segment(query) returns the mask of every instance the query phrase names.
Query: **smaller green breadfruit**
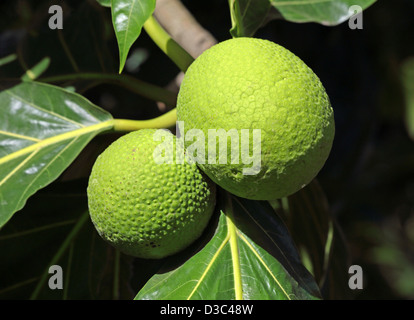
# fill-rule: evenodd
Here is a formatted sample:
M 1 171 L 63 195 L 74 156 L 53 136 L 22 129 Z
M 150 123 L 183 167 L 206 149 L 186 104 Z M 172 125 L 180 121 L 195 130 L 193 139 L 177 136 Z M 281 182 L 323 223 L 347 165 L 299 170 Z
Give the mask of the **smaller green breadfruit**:
M 87 190 L 90 215 L 92 221 L 100 236 L 122 252 L 132 256 L 149 259 L 159 259 L 176 253 L 184 249 L 200 237 L 208 223 L 213 212 L 215 204 L 215 185 L 198 168 L 195 164 L 191 164 L 187 161 L 178 161 L 175 150 L 182 151 L 173 134 L 164 130 L 163 134 L 173 142 L 170 149 L 166 148 L 163 152 L 159 153 L 161 142 L 154 139 L 155 129 L 144 129 L 126 134 L 111 144 L 97 159 L 92 169 Z M 160 159 L 172 154 L 173 149 L 175 153 L 170 162 L 160 163 Z

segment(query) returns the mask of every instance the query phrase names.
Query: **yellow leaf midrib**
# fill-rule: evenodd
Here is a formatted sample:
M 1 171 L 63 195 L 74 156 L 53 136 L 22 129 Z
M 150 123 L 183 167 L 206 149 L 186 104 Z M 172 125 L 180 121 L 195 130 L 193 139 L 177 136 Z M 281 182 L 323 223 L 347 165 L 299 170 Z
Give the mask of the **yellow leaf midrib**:
M 41 140 L 22 149 L 16 151 L 5 156 L 0 159 L 0 165 L 24 155 L 30 154 L 35 151 L 60 142 L 71 139 L 75 137 L 83 135 L 106 128 L 110 128 L 113 127 L 113 119 L 89 126 L 67 132 L 48 138 Z
M 241 271 L 240 260 L 239 250 L 238 243 L 238 236 L 236 227 L 230 216 L 226 216 L 228 229 L 228 234 L 230 246 L 232 260 L 233 268 L 234 286 L 235 292 L 235 300 L 243 300 L 243 295 Z
M 233 269 L 233 275 L 235 296 L 235 300 L 243 300 L 242 279 L 241 272 L 239 251 L 238 244 L 238 236 L 236 227 L 230 216 L 230 211 L 226 216 L 227 231 L 227 235 L 223 240 L 204 271 L 197 283 L 188 297 L 187 300 L 191 299 L 207 275 L 211 268 L 226 245 L 229 244 L 230 246 L 231 257 Z

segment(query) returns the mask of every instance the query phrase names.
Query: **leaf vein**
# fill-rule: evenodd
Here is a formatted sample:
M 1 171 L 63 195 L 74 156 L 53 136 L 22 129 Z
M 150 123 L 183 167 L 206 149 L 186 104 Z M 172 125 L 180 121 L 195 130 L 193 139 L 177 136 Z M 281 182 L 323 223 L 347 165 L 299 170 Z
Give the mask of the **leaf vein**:
M 36 149 L 38 150 L 35 150 L 27 157 L 17 166 L 7 175 L 0 181 L 0 187 L 12 176 L 18 171 L 32 158 L 37 154 L 40 149 Z
M 204 271 L 193 290 L 187 298 L 187 300 L 190 300 L 202 282 L 216 260 L 218 256 L 230 239 L 230 237 L 228 234 L 225 239 L 222 242 L 217 250 L 217 251 L 213 256 L 211 260 Z
M 36 181 L 37 181 L 40 176 L 42 176 L 43 172 L 48 169 L 53 162 L 57 160 L 56 159 L 60 157 L 62 153 L 68 149 L 78 138 L 79 137 L 75 137 L 72 141 L 65 146 L 60 152 L 55 155 L 52 160 L 48 162 L 46 166 L 44 166 L 38 174 L 32 180 L 30 184 L 26 186 L 20 197 L 16 203 L 16 208 L 17 208 L 22 200 L 25 196 L 28 191 L 34 183 Z
M 76 125 L 80 127 L 85 127 L 84 125 L 73 120 L 56 113 L 50 110 L 45 109 L 41 107 L 35 105 L 31 102 L 28 101 L 17 95 L 16 95 L 9 90 L 6 90 L 5 92 L 18 100 L 19 100 L 24 103 L 25 103 L 38 110 L 49 114 L 68 122 Z
M 90 133 L 96 130 L 97 131 L 106 127 L 113 127 L 113 120 L 109 120 L 104 122 L 103 122 L 87 127 L 81 128 L 74 130 L 52 137 L 43 140 L 22 149 L 16 151 L 1 158 L 0 159 L 0 165 L 7 162 L 12 160 L 22 155 L 30 153 L 34 150 L 49 146 L 50 145 L 70 139 L 76 136 L 80 136 L 85 134 Z
M 239 232 L 239 236 L 245 243 L 254 254 L 262 265 L 263 265 L 266 270 L 270 275 L 283 292 L 287 297 L 290 300 L 289 294 L 287 293 L 277 278 L 273 273 L 269 267 L 264 261 L 260 255 L 244 236 L 240 233 Z
M 29 136 L 23 135 L 17 133 L 11 132 L 0 130 L 0 134 L 17 138 L 25 140 L 28 140 L 36 142 L 42 141 L 40 139 Z

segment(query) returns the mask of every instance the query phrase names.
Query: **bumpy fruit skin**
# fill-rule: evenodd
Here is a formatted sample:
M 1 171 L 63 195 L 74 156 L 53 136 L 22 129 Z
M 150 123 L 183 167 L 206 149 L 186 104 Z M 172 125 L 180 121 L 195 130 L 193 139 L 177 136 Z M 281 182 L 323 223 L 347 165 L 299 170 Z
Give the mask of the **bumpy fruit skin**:
M 92 221 L 101 237 L 126 254 L 137 257 L 151 259 L 159 259 L 181 251 L 197 239 L 203 232 L 213 212 L 215 204 L 215 184 L 208 179 L 195 164 L 173 162 L 160 164 L 155 163 L 153 152 L 161 142 L 152 140 L 156 130 L 144 129 L 124 135 L 114 142 L 98 157 L 92 169 L 87 190 L 90 215 Z M 175 136 L 168 132 L 174 139 L 174 153 L 175 151 Z
M 223 188 L 241 197 L 258 200 L 268 200 L 281 198 L 294 193 L 310 182 L 318 173 L 326 161 L 331 149 L 335 132 L 333 111 L 324 88 L 319 79 L 305 63 L 288 50 L 270 41 L 254 38 L 235 38 L 220 43 L 207 50 L 194 61 L 186 72 L 179 92 L 177 104 L 177 119 L 184 122 L 185 134 L 191 129 L 201 129 L 207 138 L 209 129 L 238 130 L 240 139 L 241 129 L 250 129 L 250 142 L 249 149 L 252 155 L 252 129 L 261 129 L 261 161 L 260 172 L 254 175 L 244 175 L 242 169 L 251 166 L 239 160 L 239 164 L 231 163 L 229 145 L 227 164 L 220 164 L 218 160 L 219 152 L 217 152 L 217 164 L 207 163 L 208 143 L 206 137 L 206 164 L 199 163 L 201 169 L 215 182 Z M 186 139 L 186 147 L 192 144 L 192 140 Z

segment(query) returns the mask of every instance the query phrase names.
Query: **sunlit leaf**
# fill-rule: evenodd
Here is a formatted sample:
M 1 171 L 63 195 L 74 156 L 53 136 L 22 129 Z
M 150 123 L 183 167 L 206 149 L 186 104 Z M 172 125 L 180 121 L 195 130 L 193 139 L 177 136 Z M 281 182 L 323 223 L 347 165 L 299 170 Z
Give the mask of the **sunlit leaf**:
M 257 202 L 230 196 L 228 202 L 223 205 L 219 213 L 218 225 L 214 235 L 204 248 L 176 269 L 163 273 L 155 274 L 137 295 L 135 299 L 208 300 L 268 300 L 317 299 L 319 295 L 319 291 L 313 279 L 301 263 L 298 255 L 285 226 L 266 202 Z
M 146 21 L 151 15 L 155 8 L 155 0 L 112 0 L 111 4 L 112 20 L 118 43 L 120 60 L 119 73 L 121 73 L 124 67 L 130 48 L 139 36 L 143 26 Z
M 286 20 L 294 22 L 314 22 L 329 26 L 337 25 L 347 20 L 356 13 L 351 7 L 354 6 L 359 6 L 363 11 L 377 0 L 270 0 L 272 6 L 276 8 Z
M 32 82 L 26 82 L 6 90 L 0 92 L 0 157 L 0 228 L 8 221 L 16 211 L 20 210 L 31 195 L 57 178 L 69 165 L 92 138 L 97 134 L 113 127 L 113 123 L 111 115 L 93 104 L 81 96 L 54 86 Z
M 337 25 L 347 20 L 351 17 L 364 10 L 374 3 L 377 0 L 280 0 L 229 0 L 229 4 L 232 26 L 229 33 L 234 37 L 252 37 L 258 29 L 270 21 L 277 18 L 283 18 L 288 21 L 300 23 L 307 22 L 314 22 L 329 26 Z
M 106 7 L 110 7 L 111 5 L 111 0 L 96 0 L 99 4 Z

